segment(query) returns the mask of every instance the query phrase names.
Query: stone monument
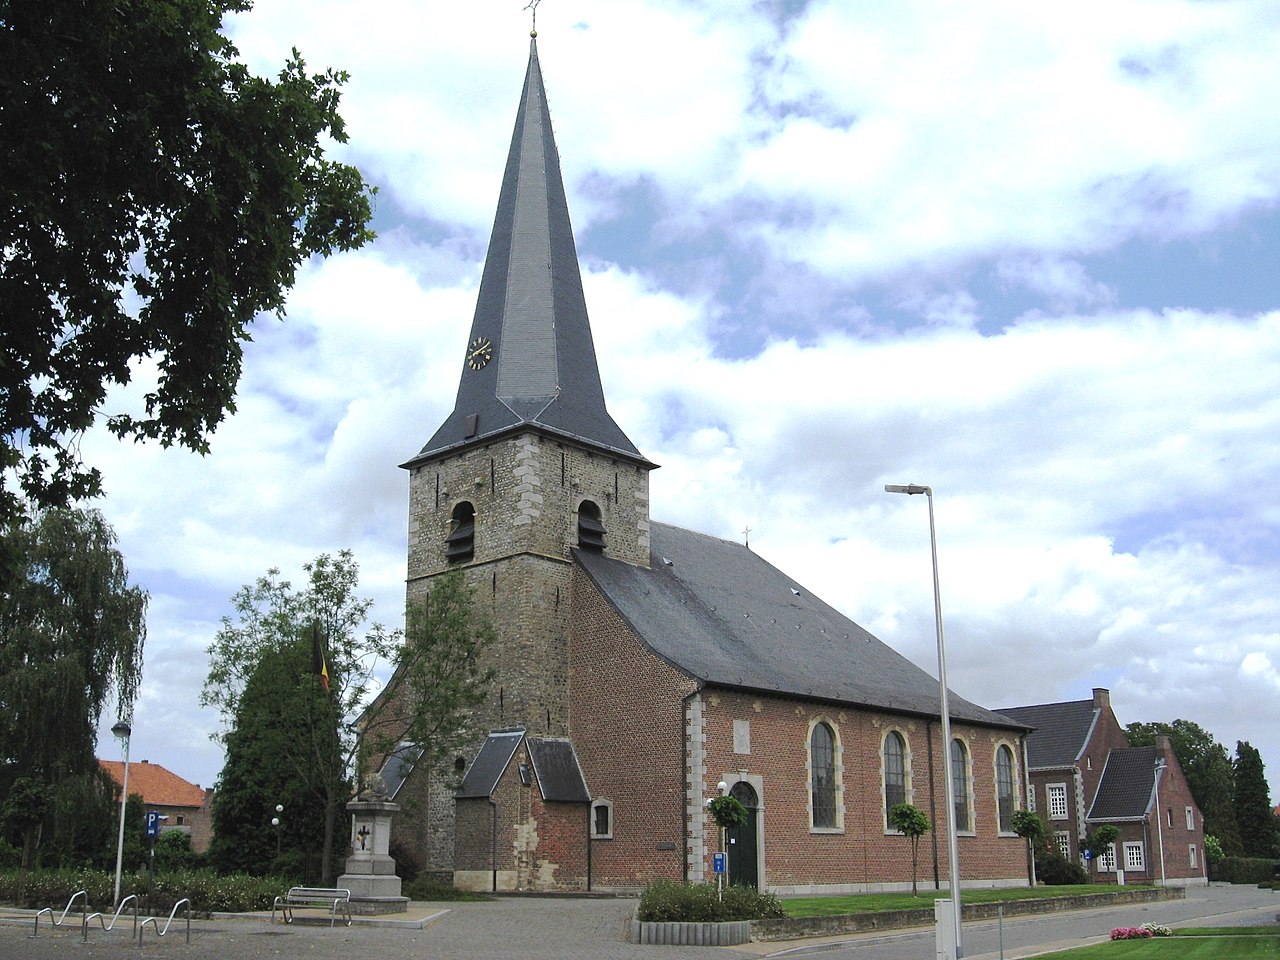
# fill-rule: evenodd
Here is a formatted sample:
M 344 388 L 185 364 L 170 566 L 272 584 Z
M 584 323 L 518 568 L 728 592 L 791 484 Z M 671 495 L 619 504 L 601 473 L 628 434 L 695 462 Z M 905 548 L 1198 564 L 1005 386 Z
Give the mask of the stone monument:
M 355 915 L 376 915 L 407 911 L 408 898 L 401 896 L 401 879 L 395 874 L 395 861 L 389 854 L 389 847 L 392 816 L 399 811 L 399 805 L 388 799 L 382 777 L 375 775 L 366 789 L 346 806 L 352 815 L 352 855 L 346 859 L 345 873 L 338 878 L 337 886 L 351 891 L 350 910 Z

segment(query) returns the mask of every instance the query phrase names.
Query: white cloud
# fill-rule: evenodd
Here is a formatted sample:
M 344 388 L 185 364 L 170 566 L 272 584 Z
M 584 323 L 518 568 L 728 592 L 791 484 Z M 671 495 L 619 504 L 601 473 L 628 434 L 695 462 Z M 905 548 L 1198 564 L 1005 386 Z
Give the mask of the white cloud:
M 1280 27 L 1261 5 L 1146 2 L 1061 8 L 1009 3 L 810 4 L 784 35 L 744 4 L 630 0 L 581 8 L 546 3 L 539 12 L 539 47 L 576 228 L 607 222 L 626 187 L 643 182 L 655 235 L 626 237 L 630 259 L 592 248 L 584 279 L 610 412 L 643 452 L 663 467 L 652 475 L 653 517 L 735 539 L 749 526 L 752 547 L 928 669 L 935 660 L 925 504 L 882 493 L 885 481 L 934 484 L 951 680 L 960 694 L 991 706 L 1088 697 L 1090 685 L 1110 686 L 1121 721 L 1195 719 L 1228 745 L 1249 738 L 1280 772 L 1280 742 L 1250 707 L 1276 695 L 1278 546 L 1274 438 L 1280 434 L 1280 314 L 1133 306 L 1081 264 L 1130 242 L 1197 233 L 1274 206 L 1280 193 L 1277 37 Z M 200 739 L 212 720 L 193 708 L 203 674 L 202 653 L 236 589 L 276 565 L 293 577 L 319 552 L 353 548 L 380 621 L 396 624 L 402 612 L 407 484 L 397 465 L 413 455 L 451 409 L 523 72 L 529 14 L 495 0 L 449 6 L 378 0 L 364 4 L 264 0 L 234 21 L 237 44 L 258 70 L 273 72 L 296 43 L 313 67 L 342 66 L 353 74 L 342 103 L 353 142 L 343 151 L 380 184 L 379 218 L 393 225 L 368 249 L 306 266 L 289 300 L 288 320 L 261 319 L 247 351 L 238 412 L 219 429 L 208 457 L 91 434 L 83 450 L 107 475 L 106 515 L 117 527 L 131 572 L 153 592 L 146 677 L 136 725 L 135 751 L 208 785 L 217 773 L 217 753 Z M 844 284 L 889 286 L 903 330 L 854 299 L 808 312 L 810 270 Z M 980 294 L 963 280 L 967 263 L 1036 300 L 1037 309 L 991 333 Z M 747 302 L 761 343 L 724 343 L 727 316 Z M 716 256 L 731 265 L 678 288 L 662 278 Z M 140 366 L 138 382 L 112 396 L 114 409 L 136 405 L 152 373 Z

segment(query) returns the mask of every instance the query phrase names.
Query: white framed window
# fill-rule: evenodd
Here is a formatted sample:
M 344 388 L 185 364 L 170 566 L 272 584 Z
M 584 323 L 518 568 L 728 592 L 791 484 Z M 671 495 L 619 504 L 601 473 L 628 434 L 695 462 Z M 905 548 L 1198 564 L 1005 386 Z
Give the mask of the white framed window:
M 591 835 L 592 839 L 613 839 L 613 804 L 611 800 L 601 798 L 594 800 L 592 804 Z
M 1194 832 L 1196 828 L 1195 825 L 1195 814 L 1193 806 L 1186 806 L 1185 809 L 1186 825 L 1188 831 Z
M 1191 868 L 1194 869 L 1198 868 L 1197 848 L 1196 844 L 1189 844 L 1189 863 Z
M 1065 783 L 1047 785 L 1046 790 L 1050 819 L 1055 820 L 1066 820 L 1068 815 L 1067 796 L 1067 788 Z
M 1116 852 L 1114 844 L 1111 844 L 1104 853 L 1095 858 L 1097 872 L 1101 873 L 1106 872 L 1115 872 L 1116 868 Z
M 1124 862 L 1126 871 L 1145 871 L 1145 852 L 1143 842 L 1124 842 Z
M 1071 848 L 1070 833 L 1067 831 L 1056 831 L 1054 834 L 1055 841 L 1059 852 L 1064 858 L 1070 859 L 1071 855 Z

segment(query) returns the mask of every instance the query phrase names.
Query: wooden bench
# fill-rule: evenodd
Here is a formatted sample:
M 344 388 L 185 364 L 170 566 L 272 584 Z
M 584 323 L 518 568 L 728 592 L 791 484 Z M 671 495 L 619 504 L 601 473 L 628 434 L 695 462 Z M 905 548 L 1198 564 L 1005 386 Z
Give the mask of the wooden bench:
M 293 909 L 298 908 L 327 908 L 331 915 L 331 928 L 340 910 L 344 916 L 347 926 L 352 925 L 349 904 L 351 895 L 349 889 L 335 888 L 324 888 L 296 886 L 291 888 L 286 895 L 274 897 L 271 920 L 274 922 L 276 910 L 280 910 L 284 923 L 293 923 Z

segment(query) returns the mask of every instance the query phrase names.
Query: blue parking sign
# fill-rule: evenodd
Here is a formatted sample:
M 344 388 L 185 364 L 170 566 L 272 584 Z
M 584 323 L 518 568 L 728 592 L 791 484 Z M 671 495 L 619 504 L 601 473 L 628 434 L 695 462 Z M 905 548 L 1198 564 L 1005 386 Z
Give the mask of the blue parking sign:
M 716 874 L 724 874 L 726 871 L 726 854 L 723 852 L 715 852 L 713 855 L 713 872 Z
M 154 811 L 148 811 L 146 814 L 146 827 L 145 832 L 147 837 L 153 837 L 157 836 L 160 830 L 161 817 L 159 813 Z

